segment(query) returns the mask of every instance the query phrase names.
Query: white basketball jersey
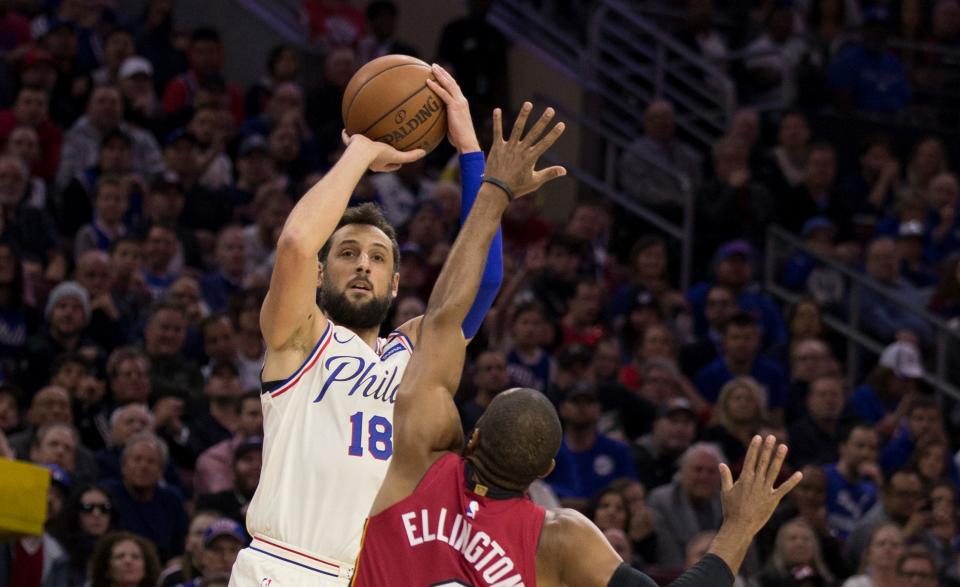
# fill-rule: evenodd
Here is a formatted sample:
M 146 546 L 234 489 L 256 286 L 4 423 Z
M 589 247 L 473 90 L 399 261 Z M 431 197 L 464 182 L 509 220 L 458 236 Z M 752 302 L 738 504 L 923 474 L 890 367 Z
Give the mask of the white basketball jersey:
M 273 390 L 262 394 L 265 433 L 262 470 L 258 487 L 248 509 L 246 523 L 251 535 L 259 534 L 342 561 L 353 562 L 358 555 L 364 523 L 385 475 L 392 452 L 393 411 L 397 390 L 412 351 L 410 339 L 396 330 L 385 339 L 377 339 L 377 349 L 372 349 L 351 330 L 328 321 L 328 326 L 310 355 L 300 368 Z

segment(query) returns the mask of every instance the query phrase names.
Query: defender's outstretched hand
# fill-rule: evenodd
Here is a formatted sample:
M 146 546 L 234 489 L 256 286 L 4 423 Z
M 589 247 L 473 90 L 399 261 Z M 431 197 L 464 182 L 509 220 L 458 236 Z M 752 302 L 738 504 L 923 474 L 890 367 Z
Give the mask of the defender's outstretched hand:
M 725 463 L 720 465 L 722 484 L 722 498 L 725 520 L 736 524 L 745 531 L 754 534 L 764 526 L 783 497 L 797 485 L 803 477 L 798 471 L 777 488 L 773 488 L 788 451 L 786 444 L 777 447 L 775 437 L 769 436 L 763 441 L 760 436 L 755 436 L 750 443 L 739 480 L 734 483 L 730 469 Z
M 427 154 L 422 148 L 409 151 L 400 151 L 385 143 L 372 140 L 358 132 L 350 136 L 344 129 L 342 135 L 343 143 L 349 148 L 355 145 L 362 149 L 370 160 L 369 169 L 376 172 L 387 172 L 399 169 L 401 165 L 416 161 Z
M 566 174 L 566 170 L 561 166 L 554 166 L 540 170 L 534 169 L 537 162 L 544 152 L 551 147 L 564 131 L 565 127 L 563 122 L 558 123 L 545 135 L 541 137 L 555 114 L 554 109 L 548 107 L 524 137 L 525 125 L 534 106 L 529 102 L 525 102 L 522 107 L 508 139 L 503 140 L 502 123 L 502 111 L 498 108 L 493 111 L 493 142 L 486 163 L 485 177 L 498 180 L 508 185 L 516 198 L 537 190 L 545 183 Z

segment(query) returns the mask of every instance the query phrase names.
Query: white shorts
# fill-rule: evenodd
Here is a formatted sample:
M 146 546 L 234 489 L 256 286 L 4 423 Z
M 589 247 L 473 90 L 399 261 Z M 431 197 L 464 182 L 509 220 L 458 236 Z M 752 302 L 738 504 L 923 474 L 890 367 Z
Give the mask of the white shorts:
M 353 572 L 353 565 L 342 563 L 328 557 L 315 556 L 270 538 L 259 536 L 255 536 L 249 547 L 240 551 L 231 572 L 229 587 L 288 587 L 311 586 L 342 586 L 349 585 Z

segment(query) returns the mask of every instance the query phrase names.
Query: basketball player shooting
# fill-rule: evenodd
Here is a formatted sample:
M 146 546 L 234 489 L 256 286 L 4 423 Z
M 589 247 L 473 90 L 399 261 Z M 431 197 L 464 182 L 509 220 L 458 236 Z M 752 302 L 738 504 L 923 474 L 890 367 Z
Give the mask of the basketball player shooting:
M 344 138 L 347 148 L 338 163 L 295 205 L 279 237 L 275 267 L 261 313 L 261 327 L 267 349 L 261 378 L 265 436 L 262 475 L 246 517 L 252 544 L 237 556 L 230 585 L 310 586 L 347 584 L 352 576 L 364 522 L 391 459 L 393 410 L 398 386 L 417 339 L 417 317 L 382 339 L 377 336 L 398 288 L 399 248 L 393 230 L 372 204 L 346 210 L 350 196 L 366 171 L 392 171 L 425 155 L 421 149 L 405 153 L 357 134 Z M 430 87 L 447 103 L 448 139 L 460 153 L 463 216 L 479 191 L 484 161 L 471 121 L 468 103 L 453 78 L 435 65 Z M 493 301 L 502 278 L 500 237 L 486 240 L 490 261 L 485 269 L 477 266 L 483 286 L 474 288 L 474 308 L 461 324 L 462 336 L 473 337 Z
M 561 427 L 553 405 L 537 390 L 512 389 L 497 395 L 486 410 L 461 456 L 462 430 L 453 399 L 463 367 L 466 342 L 460 327 L 479 285 L 484 250 L 493 237 L 511 195 L 523 196 L 542 180 L 542 172 L 533 171 L 537 160 L 563 130 L 561 123 L 538 141 L 552 114 L 549 109 L 524 137 L 522 133 L 532 106 L 525 104 L 507 141 L 502 138 L 500 111 L 494 113 L 494 141 L 486 163 L 487 177 L 498 179 L 504 188 L 485 183 L 437 281 L 420 327 L 420 339 L 400 386 L 395 408 L 394 455 L 368 520 L 354 583 L 355 587 L 560 586 L 583 587 L 656 587 L 652 580 L 623 562 L 597 528 L 583 515 L 568 509 L 543 510 L 523 495 L 530 482 L 550 474 L 561 440 Z M 740 478 L 734 484 L 730 469 L 721 464 L 724 522 L 707 555 L 675 582 L 674 586 L 731 586 L 751 541 L 783 497 L 801 480 L 798 472 L 778 488 L 773 486 L 786 456 L 786 446 L 775 447 L 775 438 L 752 440 Z

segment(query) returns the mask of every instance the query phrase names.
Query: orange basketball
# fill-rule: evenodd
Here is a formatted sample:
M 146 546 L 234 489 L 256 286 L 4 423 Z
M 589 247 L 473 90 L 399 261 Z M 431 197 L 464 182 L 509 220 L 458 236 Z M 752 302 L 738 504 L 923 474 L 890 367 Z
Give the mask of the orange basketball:
M 358 70 L 351 79 L 344 92 L 342 103 L 342 116 L 347 134 L 360 133 L 373 140 L 387 143 L 402 151 L 406 151 L 421 148 L 429 153 L 444 139 L 447 130 L 445 104 L 425 83 L 425 79 L 434 79 L 429 65 L 421 60 L 405 55 L 387 55 L 371 61 Z

